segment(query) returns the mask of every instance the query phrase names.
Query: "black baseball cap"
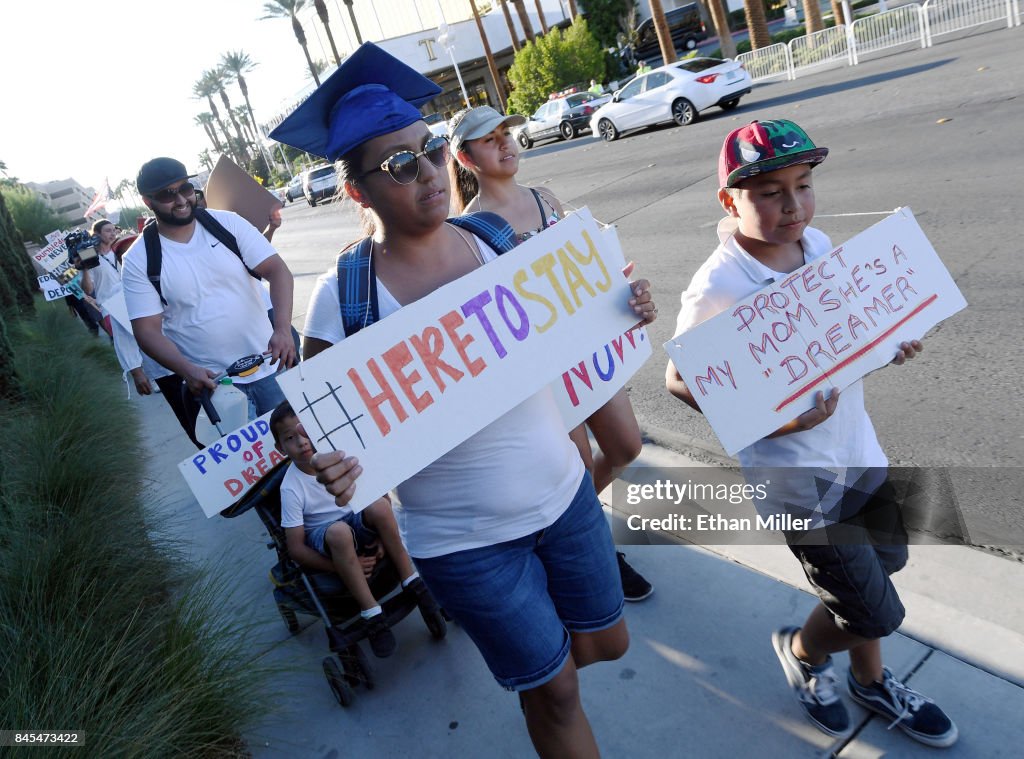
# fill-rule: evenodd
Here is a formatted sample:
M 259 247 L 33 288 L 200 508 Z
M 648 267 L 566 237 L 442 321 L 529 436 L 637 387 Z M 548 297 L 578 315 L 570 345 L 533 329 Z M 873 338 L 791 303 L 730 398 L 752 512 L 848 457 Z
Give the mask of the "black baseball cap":
M 184 165 L 180 161 L 167 157 L 158 157 L 146 162 L 140 169 L 137 176 L 137 187 L 140 194 L 147 195 L 151 194 L 178 181 L 183 180 L 196 175 L 189 175 Z

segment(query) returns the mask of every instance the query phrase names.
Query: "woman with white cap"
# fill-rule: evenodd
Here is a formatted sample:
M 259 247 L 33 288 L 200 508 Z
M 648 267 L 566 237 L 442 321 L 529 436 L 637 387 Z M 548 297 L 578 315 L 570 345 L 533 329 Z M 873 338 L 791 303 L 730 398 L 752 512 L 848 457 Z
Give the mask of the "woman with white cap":
M 495 212 L 510 222 L 521 241 L 551 226 L 565 216 L 561 203 L 547 188 L 526 187 L 515 180 L 519 165 L 518 149 L 510 128 L 526 123 L 523 116 L 515 114 L 504 116 L 488 105 L 462 111 L 453 117 L 450 127 L 451 147 L 456 159 L 451 166 L 453 190 L 453 207 L 456 213 Z M 575 429 L 571 436 L 593 478 L 596 491 L 600 494 L 639 455 L 642 443 L 639 427 L 626 390 L 622 388 L 586 421 L 598 444 L 598 452 L 594 455 L 584 428 Z M 641 601 L 653 592 L 651 584 L 626 562 L 620 551 L 617 556 L 626 601 Z
M 629 645 L 611 536 L 578 453 L 565 434 L 552 394 L 545 388 L 398 486 L 398 521 L 411 556 L 432 594 L 473 640 L 501 686 L 520 692 L 530 736 L 539 755 L 546 757 L 596 757 L 599 753 L 579 697 L 577 669 L 590 663 L 619 658 Z M 416 107 L 441 92 L 436 84 L 368 42 L 358 49 L 308 100 L 279 125 L 270 137 L 339 163 L 346 195 L 371 214 L 375 232 L 357 248 L 367 251 L 369 283 L 361 276 L 363 295 L 340 292 L 337 267 L 320 278 L 312 296 L 305 329 L 304 354 L 307 358 L 346 338 L 346 323 L 340 310 L 365 312 L 364 324 L 392 313 L 494 259 L 497 253 L 478 238 L 447 222 L 450 194 L 446 165 L 449 155 L 447 138 L 432 135 Z M 361 470 L 355 458 L 336 451 L 318 453 L 312 464 L 340 505 L 350 501 Z M 651 309 L 647 293 L 630 299 L 638 318 Z

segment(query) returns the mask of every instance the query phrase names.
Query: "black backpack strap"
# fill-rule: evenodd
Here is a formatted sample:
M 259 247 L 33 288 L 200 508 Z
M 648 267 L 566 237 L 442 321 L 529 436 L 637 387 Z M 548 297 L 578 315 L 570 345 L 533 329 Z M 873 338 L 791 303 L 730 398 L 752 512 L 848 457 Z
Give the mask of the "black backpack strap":
M 542 197 L 538 190 L 534 188 L 529 188 L 537 204 L 539 211 L 541 222 L 539 229 L 542 230 L 548 226 L 547 222 L 547 218 Z
M 371 253 L 373 241 L 371 237 L 367 237 L 339 253 L 337 263 L 338 294 L 342 321 L 346 338 L 379 320 L 377 285 Z
M 468 230 L 482 239 L 500 255 L 512 250 L 518 243 L 518 239 L 514 230 L 504 218 L 492 212 L 482 211 L 475 213 L 448 219 L 448 222 L 460 228 Z
M 248 273 L 257 280 L 262 280 L 261 276 L 247 266 L 242 257 L 236 238 L 206 209 L 196 208 L 194 214 L 197 221 L 212 235 L 236 255 L 242 263 Z
M 160 277 L 162 261 L 162 250 L 157 226 L 155 221 L 150 221 L 144 228 L 142 234 L 147 256 L 147 276 L 160 298 L 162 305 L 166 306 L 167 302 L 162 293 L 160 282 Z

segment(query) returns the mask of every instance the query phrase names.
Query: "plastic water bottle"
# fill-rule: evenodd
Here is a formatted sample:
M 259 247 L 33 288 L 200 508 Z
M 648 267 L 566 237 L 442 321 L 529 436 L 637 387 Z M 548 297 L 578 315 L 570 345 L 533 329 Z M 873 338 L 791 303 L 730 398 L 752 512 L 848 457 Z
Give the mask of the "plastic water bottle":
M 212 395 L 211 402 L 220 418 L 219 426 L 223 434 L 218 431 L 217 427 L 209 418 L 205 410 L 201 406 L 196 422 L 196 438 L 205 445 L 209 445 L 222 437 L 242 427 L 248 420 L 248 412 L 249 408 L 248 397 L 234 385 L 230 377 L 221 379 L 216 390 Z

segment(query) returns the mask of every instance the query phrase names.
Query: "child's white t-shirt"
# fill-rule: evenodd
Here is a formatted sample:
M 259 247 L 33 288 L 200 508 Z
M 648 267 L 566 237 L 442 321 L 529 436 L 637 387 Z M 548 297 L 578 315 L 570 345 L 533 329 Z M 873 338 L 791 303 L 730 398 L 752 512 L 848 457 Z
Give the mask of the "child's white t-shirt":
M 341 507 L 336 505 L 334 498 L 314 476 L 302 472 L 292 463 L 285 474 L 280 485 L 281 513 L 281 526 L 285 528 L 303 526 L 308 530 L 337 520 L 352 511 L 349 506 Z

